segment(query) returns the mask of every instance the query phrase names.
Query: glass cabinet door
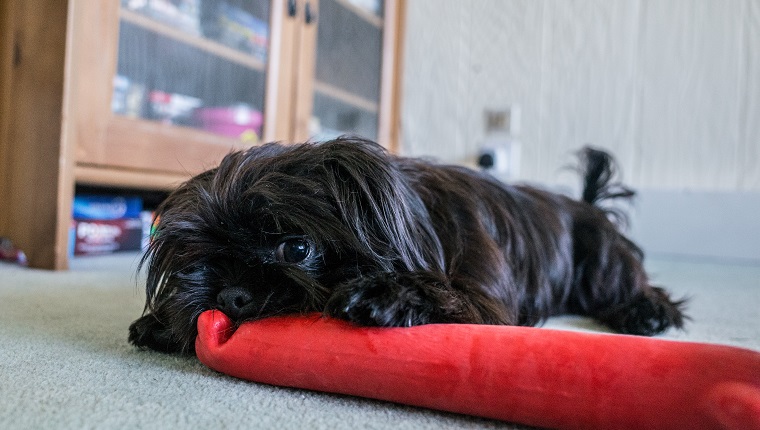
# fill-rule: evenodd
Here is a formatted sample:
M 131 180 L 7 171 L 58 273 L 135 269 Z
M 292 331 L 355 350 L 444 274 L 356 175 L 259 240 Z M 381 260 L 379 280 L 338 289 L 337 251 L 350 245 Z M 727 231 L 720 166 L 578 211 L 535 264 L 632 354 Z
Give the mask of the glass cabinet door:
M 269 42 L 270 0 L 122 0 L 119 15 L 119 31 L 117 69 L 114 79 L 111 107 L 114 114 L 177 126 L 196 128 L 249 143 L 256 143 L 262 135 Z
M 378 141 L 378 132 L 383 51 L 384 0 L 319 0 L 315 69 L 313 88 L 313 101 L 309 132 L 313 140 L 325 140 L 344 134 L 353 134 Z

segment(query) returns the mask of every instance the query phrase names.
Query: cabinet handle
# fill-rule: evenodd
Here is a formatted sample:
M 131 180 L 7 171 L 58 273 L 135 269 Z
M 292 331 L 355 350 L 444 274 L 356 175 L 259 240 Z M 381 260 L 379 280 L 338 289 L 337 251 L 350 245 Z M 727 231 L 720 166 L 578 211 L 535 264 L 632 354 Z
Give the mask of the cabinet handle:
M 287 4 L 288 10 L 288 15 L 291 17 L 295 17 L 297 13 L 297 5 L 296 0 L 288 0 L 288 6 Z
M 312 11 L 311 4 L 311 2 L 307 1 L 305 5 L 305 22 L 307 25 L 312 23 L 316 19 L 315 15 Z

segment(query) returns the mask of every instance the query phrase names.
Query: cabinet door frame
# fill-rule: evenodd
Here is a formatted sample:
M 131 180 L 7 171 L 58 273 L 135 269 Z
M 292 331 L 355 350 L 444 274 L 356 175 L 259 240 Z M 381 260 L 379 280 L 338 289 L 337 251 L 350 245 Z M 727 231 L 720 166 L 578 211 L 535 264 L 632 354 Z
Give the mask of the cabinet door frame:
M 399 128 L 400 86 L 402 78 L 403 34 L 406 7 L 405 0 L 385 0 L 383 14 L 382 57 L 381 61 L 382 67 L 380 74 L 380 96 L 378 112 L 378 143 L 392 152 L 397 152 L 399 147 Z M 304 23 L 303 12 L 306 3 L 310 3 L 312 9 L 319 20 L 319 0 L 306 0 L 299 16 L 301 24 L 298 38 L 299 46 L 297 61 L 298 69 L 295 84 L 295 110 L 293 122 L 293 141 L 306 141 L 309 137 L 309 126 L 313 108 L 317 38 L 317 23 L 308 24 Z
M 71 0 L 72 17 L 69 86 L 70 96 L 76 108 L 70 114 L 71 125 L 75 130 L 76 163 L 75 176 L 77 182 L 145 188 L 170 188 L 190 176 L 212 167 L 225 155 L 232 150 L 249 147 L 239 141 L 196 129 L 166 125 L 154 121 L 124 117 L 112 113 L 110 104 L 113 91 L 113 78 L 116 74 L 119 44 L 120 4 L 116 1 L 93 2 L 86 0 Z M 292 110 L 290 93 L 292 86 L 282 77 L 291 73 L 296 19 L 287 15 L 286 0 L 271 0 L 270 39 L 270 56 L 265 66 L 266 80 L 264 107 L 265 119 L 263 140 L 288 140 L 290 125 L 288 111 Z

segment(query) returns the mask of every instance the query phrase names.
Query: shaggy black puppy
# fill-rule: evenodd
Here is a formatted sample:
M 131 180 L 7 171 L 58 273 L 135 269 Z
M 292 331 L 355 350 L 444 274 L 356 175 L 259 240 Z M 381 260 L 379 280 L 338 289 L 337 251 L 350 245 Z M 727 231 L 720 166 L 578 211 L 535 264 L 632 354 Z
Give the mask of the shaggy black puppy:
M 587 148 L 580 152 L 584 183 L 582 201 L 528 186 L 505 185 L 488 176 L 465 168 L 390 155 L 374 142 L 353 138 L 342 138 L 318 144 L 283 145 L 272 143 L 227 155 L 217 168 L 204 172 L 179 187 L 161 204 L 155 237 L 140 266 L 147 264 L 147 301 L 144 315 L 131 325 L 129 339 L 135 345 L 168 352 L 192 352 L 198 315 L 207 309 L 220 309 L 237 323 L 278 314 L 319 312 L 367 326 L 410 326 L 431 323 L 460 323 L 534 325 L 553 315 L 565 313 L 588 315 L 622 333 L 652 335 L 683 324 L 682 301 L 673 301 L 664 290 L 651 285 L 642 266 L 643 252 L 618 230 L 611 210 L 602 209 L 598 204 L 607 199 L 632 197 L 633 192 L 613 181 L 614 161 L 603 151 Z

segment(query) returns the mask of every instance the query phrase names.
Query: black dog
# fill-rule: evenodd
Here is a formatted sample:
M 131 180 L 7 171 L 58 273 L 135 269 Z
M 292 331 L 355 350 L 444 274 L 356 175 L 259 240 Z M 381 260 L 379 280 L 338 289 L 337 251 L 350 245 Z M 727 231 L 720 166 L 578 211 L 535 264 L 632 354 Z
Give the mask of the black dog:
M 581 153 L 584 187 L 582 202 L 528 186 L 510 186 L 471 170 L 389 155 L 378 144 L 354 138 L 342 138 L 324 143 L 292 145 L 268 144 L 226 156 L 218 167 L 192 178 L 169 196 L 156 211 L 160 217 L 153 241 L 141 264 L 147 263 L 147 301 L 145 315 L 131 325 L 129 340 L 137 346 L 168 352 L 193 351 L 197 317 L 205 310 L 218 308 L 238 323 L 277 314 L 319 312 L 367 326 L 408 326 L 432 323 L 461 323 L 534 325 L 552 315 L 568 313 L 590 316 L 622 333 L 652 335 L 683 324 L 682 301 L 673 301 L 663 289 L 651 286 L 642 265 L 643 252 L 610 221 L 614 212 L 597 206 L 602 200 L 631 197 L 634 192 L 612 181 L 615 166 L 607 153 L 586 147 Z

